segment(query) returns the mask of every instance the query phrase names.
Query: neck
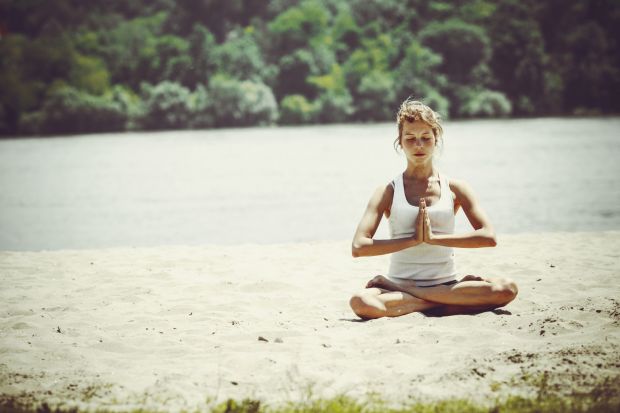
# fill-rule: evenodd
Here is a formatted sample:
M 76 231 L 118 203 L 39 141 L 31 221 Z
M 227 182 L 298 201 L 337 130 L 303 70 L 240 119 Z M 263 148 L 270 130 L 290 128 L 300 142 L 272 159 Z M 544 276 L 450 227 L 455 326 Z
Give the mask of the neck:
M 426 180 L 436 174 L 436 172 L 431 162 L 426 163 L 414 165 L 408 162 L 407 168 L 404 173 L 405 177 L 417 180 Z

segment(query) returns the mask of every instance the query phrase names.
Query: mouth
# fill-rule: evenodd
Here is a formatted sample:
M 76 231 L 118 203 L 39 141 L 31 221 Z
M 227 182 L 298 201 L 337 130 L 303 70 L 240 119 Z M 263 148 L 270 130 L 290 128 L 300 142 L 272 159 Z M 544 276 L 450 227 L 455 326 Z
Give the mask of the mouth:
M 425 156 L 425 154 L 423 153 L 417 153 L 413 155 L 417 157 Z

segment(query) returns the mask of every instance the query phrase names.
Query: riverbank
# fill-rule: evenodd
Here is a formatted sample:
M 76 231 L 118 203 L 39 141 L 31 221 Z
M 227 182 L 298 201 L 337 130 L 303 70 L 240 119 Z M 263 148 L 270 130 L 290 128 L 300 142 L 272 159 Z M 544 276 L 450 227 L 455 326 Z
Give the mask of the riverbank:
M 376 397 L 399 404 L 415 399 L 429 400 L 459 398 L 481 402 L 505 395 L 530 396 L 539 390 L 542 379 L 549 394 L 566 395 L 591 391 L 601 380 L 617 378 L 620 361 L 620 288 L 617 282 L 620 232 L 522 234 L 499 237 L 499 246 L 488 250 L 457 250 L 459 269 L 465 273 L 511 277 L 520 286 L 519 298 L 503 309 L 474 316 L 428 317 L 417 313 L 398 318 L 360 322 L 348 308 L 348 298 L 373 275 L 386 270 L 387 257 L 351 259 L 348 241 L 269 245 L 133 248 L 0 253 L 0 335 L 0 401 L 12 400 L 21 404 L 121 410 L 138 408 L 175 411 L 211 406 L 229 398 L 250 398 L 269 403 L 344 395 L 355 398 Z

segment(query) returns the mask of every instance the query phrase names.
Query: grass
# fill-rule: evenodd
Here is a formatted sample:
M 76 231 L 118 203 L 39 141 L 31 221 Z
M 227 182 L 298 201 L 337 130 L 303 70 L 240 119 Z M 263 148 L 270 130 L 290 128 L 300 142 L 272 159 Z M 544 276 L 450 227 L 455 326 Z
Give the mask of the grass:
M 195 410 L 199 412 L 226 413 L 320 413 L 324 412 L 335 413 L 556 413 L 560 412 L 573 413 L 598 412 L 603 413 L 620 411 L 620 376 L 614 378 L 606 379 L 587 393 L 576 393 L 566 396 L 551 394 L 544 379 L 538 380 L 537 394 L 531 397 L 511 396 L 484 404 L 479 404 L 463 399 L 449 399 L 437 401 L 417 401 L 405 404 L 399 407 L 390 407 L 383 401 L 377 399 L 367 402 L 343 396 L 330 399 L 321 399 L 298 402 L 290 402 L 273 408 L 257 400 L 229 400 L 214 407 Z M 2 400 L 0 395 L 0 411 L 4 413 L 78 413 L 78 409 L 50 408 L 46 403 L 39 406 L 24 406 L 10 400 Z M 128 413 L 151 413 L 146 410 L 128 410 Z M 97 410 L 97 412 L 104 412 L 107 410 Z

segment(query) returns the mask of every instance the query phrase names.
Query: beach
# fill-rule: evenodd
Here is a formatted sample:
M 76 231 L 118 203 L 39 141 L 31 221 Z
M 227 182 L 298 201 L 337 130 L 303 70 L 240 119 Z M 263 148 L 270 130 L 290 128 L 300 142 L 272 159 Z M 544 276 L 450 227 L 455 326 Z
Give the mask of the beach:
M 617 379 L 620 368 L 620 285 L 617 280 L 620 252 L 620 231 L 499 235 L 497 248 L 456 250 L 460 273 L 513 278 L 519 286 L 519 296 L 505 308 L 483 314 L 432 317 L 417 313 L 401 317 L 362 322 L 349 310 L 348 299 L 374 275 L 386 272 L 389 257 L 351 258 L 349 241 L 230 245 L 178 246 L 0 253 L 0 401 L 22 405 L 119 411 L 140 408 L 161 411 L 207 409 L 224 400 L 250 398 L 269 404 L 342 395 L 363 399 L 376 396 L 396 404 L 415 399 L 465 398 L 481 402 L 506 395 L 531 395 L 544 379 L 547 391 L 561 395 L 589 391 L 604 379 Z

